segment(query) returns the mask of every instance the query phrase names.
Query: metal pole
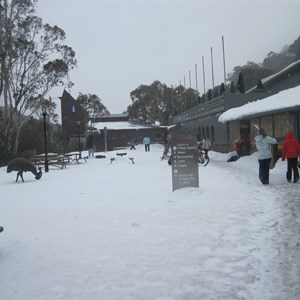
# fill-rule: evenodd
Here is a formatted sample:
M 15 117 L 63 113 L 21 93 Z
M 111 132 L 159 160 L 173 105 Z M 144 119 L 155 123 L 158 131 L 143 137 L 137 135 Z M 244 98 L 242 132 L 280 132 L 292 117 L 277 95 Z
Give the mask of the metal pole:
M 195 76 L 196 84 L 196 88 L 197 92 L 199 92 L 198 89 L 197 74 L 197 64 L 195 64 Z
M 80 127 L 81 121 L 77 121 L 76 123 L 78 127 L 78 144 L 79 158 L 81 158 L 81 149 L 80 134 Z
M 78 126 L 79 141 L 79 158 L 81 158 L 81 148 L 80 135 L 80 123 Z
M 174 102 L 173 99 L 174 101 L 173 96 L 173 86 L 171 86 L 171 97 L 172 111 L 172 115 L 174 118 Z
M 225 57 L 224 42 L 224 36 L 222 36 L 222 41 L 223 53 L 223 57 L 224 71 L 224 84 L 226 90 L 226 74 L 225 61 Z
M 191 87 L 191 71 L 189 69 L 189 77 L 190 89 Z
M 47 139 L 46 122 L 46 117 L 47 113 L 45 112 L 43 112 L 42 115 L 43 115 L 44 123 L 44 140 L 45 156 L 45 172 L 48 172 L 49 171 L 48 156 L 47 143 Z
M 214 75 L 213 60 L 213 49 L 211 46 L 211 63 L 212 73 L 212 77 L 213 91 L 214 89 Z
M 204 63 L 204 56 L 202 56 L 202 60 L 203 72 L 203 78 L 204 92 L 203 97 L 204 95 L 204 101 L 206 97 L 205 96 L 206 89 L 205 86 L 205 78 Z
M 107 142 L 107 127 L 104 127 L 104 137 L 105 151 L 106 153 L 108 151 Z

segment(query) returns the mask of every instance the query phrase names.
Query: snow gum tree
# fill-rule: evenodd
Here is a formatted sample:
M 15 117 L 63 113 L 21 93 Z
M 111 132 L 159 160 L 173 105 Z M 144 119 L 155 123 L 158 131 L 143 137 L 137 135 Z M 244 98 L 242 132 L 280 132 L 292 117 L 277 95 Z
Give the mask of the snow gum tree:
M 190 88 L 186 89 L 181 85 L 174 88 L 166 85 L 157 80 L 150 85 L 141 85 L 129 94 L 133 103 L 128 106 L 127 110 L 131 118 L 141 122 L 155 124 L 153 123 L 158 122 L 162 125 L 168 125 L 169 116 L 175 115 L 198 104 L 198 92 Z
M 105 105 L 101 102 L 101 100 L 98 95 L 92 94 L 85 94 L 79 93 L 79 95 L 76 100 L 87 113 L 91 124 L 90 124 L 92 128 L 95 122 L 96 124 L 95 119 L 97 118 L 108 115 L 110 114 L 108 110 Z
M 8 155 L 15 155 L 18 150 L 18 144 L 20 131 L 22 127 L 32 115 L 39 115 L 43 104 L 48 104 L 50 112 L 54 106 L 46 98 L 50 90 L 55 87 L 70 87 L 72 84 L 68 77 L 69 71 L 76 66 L 75 52 L 69 47 L 63 43 L 65 39 L 65 32 L 57 26 L 51 26 L 48 24 L 43 24 L 42 19 L 35 15 L 35 11 L 37 0 L 0 0 L 0 98 L 1 112 L 0 119 L 1 145 L 1 152 L 5 152 Z
M 130 93 L 132 104 L 128 107 L 128 111 L 131 118 L 147 123 L 153 123 L 157 121 L 162 124 L 166 123 L 165 113 L 170 110 L 170 99 L 171 95 L 166 85 L 158 81 L 154 81 L 150 86 L 145 85 L 141 85 L 136 89 Z

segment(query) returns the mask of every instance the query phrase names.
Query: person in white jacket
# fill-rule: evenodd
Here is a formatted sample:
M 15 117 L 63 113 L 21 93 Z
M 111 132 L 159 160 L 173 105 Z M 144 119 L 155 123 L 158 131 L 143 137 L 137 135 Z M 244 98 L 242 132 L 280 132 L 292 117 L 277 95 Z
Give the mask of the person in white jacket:
M 270 164 L 272 157 L 271 146 L 269 145 L 273 144 L 277 144 L 277 140 L 274 138 L 267 136 L 265 132 L 262 128 L 258 128 L 258 134 L 255 138 L 256 147 L 258 152 L 259 174 L 259 178 L 263 185 L 268 184 L 269 184 L 269 176 Z
M 203 139 L 202 144 L 202 146 L 205 152 L 205 158 L 208 158 L 208 152 L 211 146 L 211 142 L 209 138 L 205 136 Z

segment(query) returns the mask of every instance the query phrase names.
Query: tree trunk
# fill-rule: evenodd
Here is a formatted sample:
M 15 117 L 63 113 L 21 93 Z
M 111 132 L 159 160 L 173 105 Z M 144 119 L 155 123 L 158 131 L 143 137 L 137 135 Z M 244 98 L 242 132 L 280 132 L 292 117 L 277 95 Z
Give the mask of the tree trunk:
M 18 152 L 19 140 L 21 127 L 19 126 L 16 131 L 15 133 L 16 133 L 14 138 L 14 142 L 13 155 L 15 156 Z

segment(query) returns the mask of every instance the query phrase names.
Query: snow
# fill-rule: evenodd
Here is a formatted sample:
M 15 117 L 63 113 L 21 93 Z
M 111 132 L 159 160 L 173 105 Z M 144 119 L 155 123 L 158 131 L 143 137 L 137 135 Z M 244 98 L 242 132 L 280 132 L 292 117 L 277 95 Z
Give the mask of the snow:
M 255 114 L 269 112 L 282 109 L 287 109 L 296 107 L 300 107 L 300 84 L 299 86 L 282 91 L 276 94 L 261 100 L 257 100 L 246 104 L 242 106 L 230 109 L 221 114 L 218 120 L 223 123 L 239 119 L 250 116 Z
M 148 129 L 149 127 L 144 126 L 125 121 L 120 121 L 118 122 L 99 122 L 94 124 L 93 126 L 98 130 L 104 129 L 104 127 L 108 127 L 106 128 L 110 130 L 131 129 Z M 157 124 L 156 125 L 157 127 Z
M 171 168 L 166 160 L 160 161 L 163 150 L 163 145 L 151 145 L 151 152 L 145 152 L 143 145 L 138 145 L 136 150 L 127 150 L 127 156 L 117 156 L 115 151 L 103 153 L 106 157 L 102 159 L 90 158 L 87 163 L 69 164 L 65 170 L 51 168 L 38 182 L 31 173 L 24 173 L 24 182 L 15 183 L 16 172 L 6 174 L 6 168 L 0 168 L 1 197 L 0 202 L 0 225 L 5 229 L 0 235 L 0 300 L 110 299 L 143 300 L 222 299 L 299 299 L 300 289 L 300 184 L 288 183 L 285 178 L 286 162 L 278 161 L 275 168 L 270 172 L 270 185 L 264 187 L 258 179 L 258 166 L 256 154 L 244 157 L 235 162 L 227 163 L 228 154 L 209 152 L 211 160 L 207 167 L 199 166 L 199 188 L 185 188 L 172 192 Z M 130 162 L 129 157 L 134 157 L 135 165 Z M 116 162 L 110 163 L 112 156 Z

